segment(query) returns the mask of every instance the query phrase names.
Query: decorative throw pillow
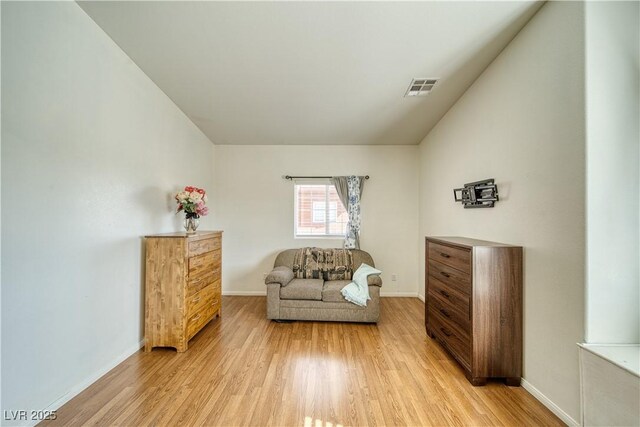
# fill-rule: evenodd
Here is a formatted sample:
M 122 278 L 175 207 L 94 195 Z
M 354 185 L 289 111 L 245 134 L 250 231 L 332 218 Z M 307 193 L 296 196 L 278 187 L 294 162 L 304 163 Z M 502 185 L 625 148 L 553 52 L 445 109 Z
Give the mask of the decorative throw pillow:
M 352 279 L 353 271 L 353 260 L 352 251 L 345 249 L 327 249 L 324 254 L 324 272 L 323 276 L 324 280 L 348 280 Z
M 332 280 L 351 280 L 353 272 L 353 258 L 350 250 L 342 249 L 325 249 L 313 247 L 314 248 L 301 248 L 295 252 L 292 270 L 296 278 L 302 278 Z
M 347 267 L 343 266 L 339 266 L 330 270 L 324 271 L 323 275 L 323 279 L 328 281 L 343 280 L 350 280 L 352 276 L 352 271 L 347 269 Z
M 300 248 L 294 255 L 293 271 L 296 278 L 320 279 L 323 278 L 323 269 L 321 264 L 319 261 L 319 248 Z

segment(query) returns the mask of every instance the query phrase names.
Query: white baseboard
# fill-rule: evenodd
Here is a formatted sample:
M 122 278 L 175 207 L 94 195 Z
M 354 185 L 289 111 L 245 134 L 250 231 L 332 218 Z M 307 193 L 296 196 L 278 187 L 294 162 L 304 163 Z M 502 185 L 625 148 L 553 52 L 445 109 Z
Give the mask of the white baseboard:
M 419 299 L 423 302 L 427 302 L 425 300 L 425 296 L 418 294 L 417 297 Z
M 137 344 L 129 348 L 120 355 L 104 366 L 92 375 L 73 387 L 61 397 L 49 405 L 48 407 L 44 408 L 44 413 L 57 410 L 70 400 L 75 397 L 107 373 L 143 347 L 144 347 L 144 339 Z M 35 425 L 35 421 L 34 424 L 29 425 Z
M 223 291 L 222 294 L 224 296 L 266 296 L 266 290 L 264 291 Z
M 392 292 L 388 293 L 382 292 L 380 294 L 381 297 L 412 297 L 417 298 L 418 296 L 417 292 Z
M 539 401 L 558 417 L 565 423 L 570 426 L 579 426 L 580 424 L 565 412 L 558 406 L 530 383 L 523 378 L 520 385 L 531 394 Z

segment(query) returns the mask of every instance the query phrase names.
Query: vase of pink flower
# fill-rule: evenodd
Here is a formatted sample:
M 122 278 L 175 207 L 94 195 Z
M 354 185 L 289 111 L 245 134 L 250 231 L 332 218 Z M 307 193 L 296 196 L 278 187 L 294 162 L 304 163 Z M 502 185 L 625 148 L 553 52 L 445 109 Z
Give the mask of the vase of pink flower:
M 184 227 L 187 233 L 190 234 L 195 233 L 199 225 L 199 217 L 208 215 L 208 207 L 205 206 L 207 199 L 206 190 L 192 186 L 188 186 L 176 194 L 175 198 L 178 205 L 177 212 L 185 211 Z

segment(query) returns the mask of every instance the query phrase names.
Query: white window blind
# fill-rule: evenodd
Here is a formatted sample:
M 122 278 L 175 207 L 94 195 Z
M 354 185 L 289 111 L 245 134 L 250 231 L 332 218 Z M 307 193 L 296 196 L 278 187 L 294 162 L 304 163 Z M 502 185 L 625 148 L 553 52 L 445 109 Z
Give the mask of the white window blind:
M 348 215 L 338 196 L 334 186 L 331 184 L 297 184 L 294 186 L 295 200 L 294 204 L 295 214 L 295 237 L 321 237 L 325 236 L 340 237 L 344 236 L 348 219 Z

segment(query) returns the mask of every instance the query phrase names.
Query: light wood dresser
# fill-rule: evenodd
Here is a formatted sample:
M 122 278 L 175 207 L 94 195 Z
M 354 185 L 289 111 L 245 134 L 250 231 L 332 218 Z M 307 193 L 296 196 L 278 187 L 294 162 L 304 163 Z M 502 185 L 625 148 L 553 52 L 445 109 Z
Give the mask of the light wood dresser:
M 425 319 L 427 334 L 438 341 L 460 364 L 472 385 L 484 385 L 488 378 L 505 378 L 507 385 L 520 386 L 522 370 L 522 247 L 459 237 L 426 237 L 425 268 L 426 295 Z
M 221 231 L 199 231 L 194 234 L 172 233 L 145 236 L 146 256 L 145 287 L 146 293 L 145 316 L 145 351 L 149 351 L 154 347 L 174 347 L 179 353 L 188 349 L 188 341 L 216 315 L 220 318 L 221 308 Z

